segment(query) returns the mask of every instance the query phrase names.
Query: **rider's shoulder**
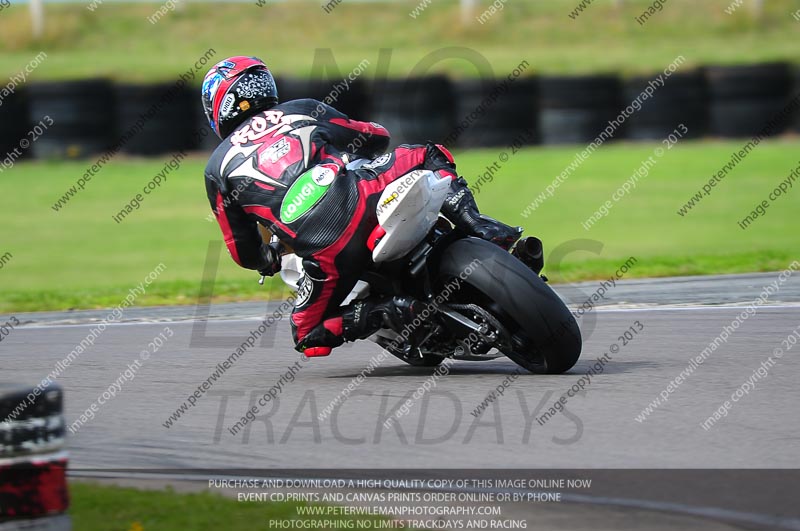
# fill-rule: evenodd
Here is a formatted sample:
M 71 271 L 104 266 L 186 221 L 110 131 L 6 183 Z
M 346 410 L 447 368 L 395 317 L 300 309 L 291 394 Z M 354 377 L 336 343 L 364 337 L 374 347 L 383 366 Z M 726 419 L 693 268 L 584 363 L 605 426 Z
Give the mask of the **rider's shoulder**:
M 273 107 L 273 110 L 293 111 L 302 110 L 313 110 L 320 104 L 324 105 L 323 103 L 312 98 L 301 98 L 283 102 Z
M 227 139 L 225 139 L 217 146 L 211 154 L 206 165 L 205 174 L 207 178 L 212 178 L 219 177 L 220 171 L 220 164 L 223 159 L 231 147 L 231 142 Z
M 281 103 L 272 109 L 277 110 L 289 114 L 303 114 L 311 116 L 320 121 L 324 121 L 325 119 L 346 117 L 340 112 L 330 105 L 322 101 L 311 98 L 302 98 Z

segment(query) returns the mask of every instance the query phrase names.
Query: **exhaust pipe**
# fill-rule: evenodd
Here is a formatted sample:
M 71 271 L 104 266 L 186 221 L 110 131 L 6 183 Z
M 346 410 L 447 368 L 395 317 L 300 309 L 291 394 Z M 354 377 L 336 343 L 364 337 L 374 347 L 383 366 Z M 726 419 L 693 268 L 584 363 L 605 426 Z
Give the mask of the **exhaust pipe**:
M 511 254 L 517 258 L 538 275 L 539 275 L 544 266 L 543 247 L 541 240 L 535 237 L 530 236 L 520 240 L 513 249 Z

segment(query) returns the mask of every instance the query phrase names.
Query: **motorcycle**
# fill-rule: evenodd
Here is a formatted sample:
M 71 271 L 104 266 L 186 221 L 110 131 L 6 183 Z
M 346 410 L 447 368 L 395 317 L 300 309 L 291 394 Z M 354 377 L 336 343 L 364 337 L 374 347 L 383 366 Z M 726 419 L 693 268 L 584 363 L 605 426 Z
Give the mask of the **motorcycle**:
M 342 305 L 372 295 L 386 297 L 398 295 L 409 296 L 427 303 L 422 315 L 399 331 L 383 328 L 369 338 L 398 358 L 413 366 L 435 367 L 447 359 L 481 361 L 495 359 L 504 355 L 532 373 L 557 374 L 569 370 L 578 361 L 582 346 L 580 330 L 571 312 L 530 263 L 537 259 L 521 240 L 513 254 L 496 245 L 460 232 L 439 214 L 448 191 L 450 179 L 427 170 L 416 170 L 394 181 L 383 191 L 376 208 L 378 225 L 368 240 L 373 260 Z M 289 253 L 282 256 L 281 278 L 291 288 L 297 291 L 304 273 L 301 258 Z M 348 169 L 355 169 L 369 161 L 361 159 L 348 163 Z

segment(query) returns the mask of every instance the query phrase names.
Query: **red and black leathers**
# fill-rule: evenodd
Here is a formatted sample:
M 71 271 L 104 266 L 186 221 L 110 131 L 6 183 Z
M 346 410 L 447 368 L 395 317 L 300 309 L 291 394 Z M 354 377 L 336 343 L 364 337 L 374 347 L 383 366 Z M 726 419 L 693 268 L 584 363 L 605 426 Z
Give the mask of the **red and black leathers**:
M 389 133 L 378 124 L 351 120 L 331 107 L 315 100 L 304 99 L 283 103 L 250 118 L 236 129 L 214 152 L 205 171 L 207 193 L 231 255 L 238 264 L 248 269 L 274 271 L 274 252 L 263 242 L 256 223 L 267 227 L 302 258 L 305 271 L 291 318 L 296 347 L 310 355 L 325 355 L 345 340 L 363 335 L 362 331 L 347 333 L 340 305 L 372 258 L 366 240 L 377 224 L 375 210 L 379 196 L 389 183 L 415 169 L 438 170 L 456 180 L 454 159 L 444 147 L 435 145 L 404 145 L 351 172 L 345 168 L 344 153 L 351 153 L 364 158 L 373 158 L 383 152 L 389 144 Z

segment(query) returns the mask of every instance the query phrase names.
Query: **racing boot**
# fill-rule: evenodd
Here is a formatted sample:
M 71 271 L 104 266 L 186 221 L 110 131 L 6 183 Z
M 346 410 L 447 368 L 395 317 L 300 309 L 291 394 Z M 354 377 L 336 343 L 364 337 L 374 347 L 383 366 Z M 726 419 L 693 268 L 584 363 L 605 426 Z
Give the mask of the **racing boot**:
M 396 296 L 391 298 L 378 300 L 369 298 L 355 302 L 348 306 L 342 315 L 342 335 L 346 341 L 354 341 L 358 339 L 365 339 L 380 329 L 386 327 L 400 334 L 406 329 L 413 333 L 414 329 L 420 327 L 413 324 L 418 317 L 423 304 L 411 298 Z
M 480 214 L 473 195 L 463 177 L 459 177 L 451 183 L 449 192 L 442 207 L 441 213 L 458 228 L 468 234 L 496 244 L 507 250 L 519 239 L 523 231 L 522 227 L 512 227 L 487 216 Z
M 357 301 L 345 307 L 340 315 L 326 320 L 318 326 L 314 327 L 295 348 L 309 357 L 328 356 L 333 348 L 340 346 L 346 341 L 350 342 L 368 337 L 383 327 L 387 327 L 409 339 L 413 342 L 417 331 L 422 332 L 421 328 L 422 320 L 419 315 L 424 306 L 421 302 L 405 297 L 396 297 L 379 300 L 373 298 Z

